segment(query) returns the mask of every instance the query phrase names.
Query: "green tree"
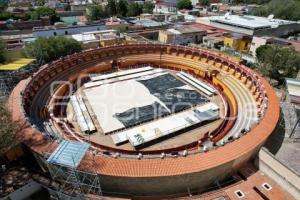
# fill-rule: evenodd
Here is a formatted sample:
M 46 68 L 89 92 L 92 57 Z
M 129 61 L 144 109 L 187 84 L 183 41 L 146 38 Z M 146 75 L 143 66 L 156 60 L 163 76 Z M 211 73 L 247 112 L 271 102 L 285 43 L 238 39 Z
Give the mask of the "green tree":
M 107 15 L 104 10 L 102 6 L 103 5 L 90 5 L 92 6 L 88 6 L 86 14 L 87 19 L 91 21 L 96 20 L 98 20 L 102 18 L 107 16 Z
M 128 9 L 127 16 L 132 17 L 140 15 L 143 11 L 143 8 L 140 4 L 136 3 L 129 3 Z
M 193 8 L 191 0 L 181 0 L 177 1 L 177 7 L 179 10 L 182 9 L 192 9 Z
M 117 4 L 117 12 L 119 16 L 126 16 L 126 15 L 128 11 L 128 2 L 125 0 L 119 0 L 119 2 Z
M 231 0 L 231 4 L 263 4 L 268 2 L 271 0 Z
M 13 122 L 10 114 L 7 109 L 6 110 L 5 104 L 1 103 L 0 106 L 0 111 L 1 115 L 0 120 L 0 139 L 1 137 L 0 144 L 0 154 L 4 153 L 6 151 L 10 148 L 17 144 L 16 136 L 17 132 L 19 129 L 17 125 Z
M 4 63 L 6 59 L 5 58 L 4 54 L 6 49 L 5 46 L 5 44 L 1 38 L 0 40 L 0 63 Z
M 263 45 L 256 49 L 256 51 L 257 59 L 259 63 L 258 68 L 259 71 L 264 75 L 276 80 L 281 84 L 284 82 L 284 78 L 289 77 L 295 77 L 300 69 L 300 54 L 293 49 L 291 48 L 283 48 L 278 46 L 272 45 Z
M 7 20 L 13 18 L 12 14 L 9 12 L 5 11 L 1 11 L 0 14 L 0 20 L 2 21 Z
M 4 21 L 9 19 L 20 20 L 18 19 L 24 20 L 25 20 L 25 21 L 30 19 L 30 15 L 27 13 L 23 13 L 23 14 L 19 16 L 20 15 L 15 15 L 9 12 L 5 11 L 0 11 L 0 20 Z
M 115 0 L 108 0 L 108 2 L 106 8 L 107 12 L 109 16 L 115 16 L 117 13 L 117 4 Z
M 153 12 L 154 7 L 155 7 L 153 3 L 152 2 L 148 2 L 148 1 L 144 3 L 143 8 L 143 13 L 147 13 L 152 14 Z
M 76 52 L 80 52 L 82 50 L 81 43 L 80 43 L 75 40 L 71 38 L 67 38 L 62 36 L 55 36 L 57 37 L 51 36 L 53 37 L 45 38 L 38 38 L 35 42 L 31 43 L 25 45 L 25 53 L 28 57 L 32 57 L 36 59 L 40 64 L 44 64 L 48 62 L 52 61 L 64 56 L 72 54 Z
M 53 23 L 59 21 L 60 19 L 57 15 L 55 10 L 51 8 L 45 7 L 38 7 L 38 8 L 32 11 L 30 15 L 31 15 L 31 19 L 35 20 L 45 16 L 49 16 L 51 22 Z
M 271 52 L 273 50 L 272 46 L 268 45 L 263 45 L 259 47 L 256 49 L 256 56 L 259 61 L 264 62 L 265 56 L 265 54 Z
M 199 1 L 200 5 L 204 6 L 208 6 L 210 4 L 209 0 L 201 0 Z

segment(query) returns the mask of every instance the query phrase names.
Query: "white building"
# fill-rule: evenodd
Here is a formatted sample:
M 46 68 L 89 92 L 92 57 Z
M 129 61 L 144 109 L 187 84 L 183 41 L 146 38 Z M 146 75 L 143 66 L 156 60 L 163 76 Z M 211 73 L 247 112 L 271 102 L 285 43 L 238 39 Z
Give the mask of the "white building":
M 263 45 L 266 45 L 270 39 L 270 37 L 253 37 L 249 52 L 249 53 L 255 57 L 256 55 L 256 49 Z
M 296 42 L 290 41 L 283 38 L 280 38 L 265 36 L 261 37 L 253 37 L 249 52 L 251 54 L 255 57 L 256 55 L 256 49 L 263 45 L 270 44 L 272 44 L 287 47 L 294 47 L 296 51 L 297 50 L 299 49 L 297 48 L 300 44 L 299 44 Z
M 159 32 L 159 36 L 158 40 L 163 43 L 175 44 L 186 45 L 192 43 L 197 43 L 195 44 L 202 42 L 202 39 L 205 34 L 206 36 L 206 31 L 198 28 L 196 28 L 189 26 L 182 26 L 184 27 L 179 27 L 175 29 L 174 28 L 165 30 L 160 30 Z
M 232 15 L 226 14 L 228 15 L 221 16 L 201 17 L 196 19 L 196 22 L 201 24 L 208 25 L 213 27 L 230 31 L 248 35 L 259 36 L 267 35 L 270 36 L 276 36 L 278 37 L 286 35 L 293 32 L 300 31 L 300 23 L 293 21 L 282 20 L 278 19 L 274 19 L 271 17 L 267 18 L 265 17 L 261 17 L 246 15 L 241 16 L 237 15 Z
M 66 26 L 53 26 L 39 27 L 35 27 L 33 30 L 33 34 L 32 32 L 33 37 L 41 37 L 60 36 L 64 36 L 68 35 L 79 34 L 85 32 L 98 31 L 106 29 L 104 28 L 106 27 L 102 24 L 93 24 L 91 25 L 86 25 Z
M 155 3 L 155 8 L 153 10 L 154 13 L 165 13 L 163 14 L 175 13 L 177 9 L 176 7 L 177 3 L 177 0 L 156 0 Z

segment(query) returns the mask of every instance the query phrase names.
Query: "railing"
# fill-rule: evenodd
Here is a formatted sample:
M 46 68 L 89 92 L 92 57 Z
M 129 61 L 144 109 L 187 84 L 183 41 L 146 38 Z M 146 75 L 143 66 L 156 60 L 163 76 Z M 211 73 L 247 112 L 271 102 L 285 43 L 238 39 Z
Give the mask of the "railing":
M 265 110 L 267 107 L 267 96 L 262 85 L 259 80 L 259 76 L 255 75 L 252 71 L 244 66 L 225 58 L 220 57 L 218 54 L 207 51 L 189 47 L 178 46 L 157 44 L 151 44 L 145 44 L 141 45 L 137 44 L 114 46 L 106 47 L 99 49 L 87 50 L 80 53 L 74 54 L 71 56 L 67 56 L 63 59 L 58 60 L 43 66 L 38 72 L 34 74 L 25 88 L 24 93 L 29 92 L 31 87 L 35 85 L 34 81 L 38 79 L 41 74 L 40 72 L 44 70 L 50 71 L 55 70 L 58 65 L 60 65 L 60 62 L 65 61 L 72 63 L 73 59 L 77 64 L 77 62 L 82 63 L 84 56 L 88 53 L 92 55 L 99 52 L 103 52 L 111 50 L 118 51 L 119 48 L 137 49 L 138 52 L 141 47 L 144 51 L 146 47 L 147 48 L 152 48 L 155 52 L 166 53 L 168 49 L 174 49 L 178 52 L 179 50 L 183 50 L 183 52 L 189 51 L 193 54 L 196 53 L 200 55 L 204 55 L 208 57 L 212 57 L 214 59 L 218 58 L 223 62 L 227 62 L 228 66 L 232 65 L 236 68 L 240 68 L 244 72 L 250 77 L 251 77 L 252 81 L 255 81 L 257 86 L 262 94 L 264 99 L 263 104 Z M 190 151 L 178 152 L 177 156 L 178 155 L 182 155 L 184 156 L 201 152 L 205 152 L 207 149 L 202 149 L 200 150 Z M 160 155 L 149 155 L 149 158 L 155 158 L 159 157 L 162 158 L 166 156 L 174 157 L 174 154 L 162 154 Z M 122 155 L 117 152 L 115 153 L 120 155 L 118 156 L 125 157 L 136 157 L 136 155 Z M 97 151 L 104 155 L 107 155 L 107 150 L 101 151 L 100 152 L 98 148 Z M 142 157 L 148 158 L 147 154 Z M 213 147 L 214 149 L 218 147 Z

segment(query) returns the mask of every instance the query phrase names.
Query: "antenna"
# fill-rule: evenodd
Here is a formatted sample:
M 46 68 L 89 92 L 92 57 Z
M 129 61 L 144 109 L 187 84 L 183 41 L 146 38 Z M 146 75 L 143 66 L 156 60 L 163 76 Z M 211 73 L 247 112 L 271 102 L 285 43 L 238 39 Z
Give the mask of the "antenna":
M 225 15 L 225 19 L 228 20 L 230 15 L 230 13 L 228 11 Z
M 271 14 L 266 18 L 270 21 L 272 21 L 274 17 L 274 14 Z

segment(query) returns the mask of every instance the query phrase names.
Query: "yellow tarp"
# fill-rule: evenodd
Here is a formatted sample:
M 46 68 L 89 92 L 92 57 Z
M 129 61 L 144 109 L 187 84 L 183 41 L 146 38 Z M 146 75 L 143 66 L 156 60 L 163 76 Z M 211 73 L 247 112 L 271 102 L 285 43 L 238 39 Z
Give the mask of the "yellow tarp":
M 7 64 L 0 64 L 0 71 L 3 70 L 10 70 L 8 71 L 18 70 L 26 66 L 35 60 L 33 59 L 23 58 L 19 58 L 21 59 L 18 59 Z

